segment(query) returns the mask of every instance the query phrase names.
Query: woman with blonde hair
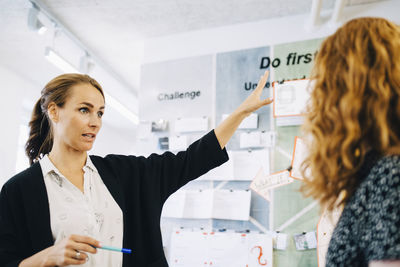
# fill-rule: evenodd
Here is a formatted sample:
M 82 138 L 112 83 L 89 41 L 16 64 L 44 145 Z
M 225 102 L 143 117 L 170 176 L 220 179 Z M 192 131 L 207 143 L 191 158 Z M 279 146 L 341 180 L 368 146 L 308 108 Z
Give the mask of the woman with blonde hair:
M 192 144 L 184 151 L 174 154 L 167 152 L 161 155 L 153 154 L 146 158 L 141 157 L 111 154 L 103 157 L 88 154 L 102 126 L 102 117 L 105 110 L 105 100 L 103 90 L 95 80 L 87 75 L 75 74 L 64 74 L 53 79 L 44 87 L 40 98 L 35 105 L 30 123 L 30 135 L 26 145 L 26 152 L 32 166 L 16 175 L 3 186 L 0 195 L 0 267 L 63 266 L 79 265 L 89 267 L 109 266 L 116 267 L 138 266 L 164 267 L 168 266 L 163 251 L 160 228 L 160 220 L 163 204 L 169 196 L 185 184 L 228 160 L 225 146 L 243 119 L 258 108 L 270 104 L 273 100 L 260 98 L 268 77 L 268 71 L 261 78 L 257 87 L 231 115 L 213 130 Z M 98 249 L 105 245 L 132 250 L 132 255 Z
M 400 40 L 400 27 L 386 20 L 379 18 L 360 18 L 349 21 L 323 42 L 316 59 L 312 74 L 313 87 L 304 129 L 310 152 L 303 164 L 303 172 L 306 177 L 303 189 L 306 194 L 319 200 L 322 205 L 329 210 L 343 206 L 343 211 L 331 238 L 326 258 L 326 266 L 400 266 Z

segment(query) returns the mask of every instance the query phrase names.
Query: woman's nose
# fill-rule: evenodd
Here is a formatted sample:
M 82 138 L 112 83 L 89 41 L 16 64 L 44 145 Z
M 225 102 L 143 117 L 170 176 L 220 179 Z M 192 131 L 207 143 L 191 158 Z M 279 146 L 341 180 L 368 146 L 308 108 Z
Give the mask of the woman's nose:
M 99 118 L 97 114 L 95 114 L 90 117 L 89 125 L 92 127 L 100 127 L 101 125 L 101 118 Z

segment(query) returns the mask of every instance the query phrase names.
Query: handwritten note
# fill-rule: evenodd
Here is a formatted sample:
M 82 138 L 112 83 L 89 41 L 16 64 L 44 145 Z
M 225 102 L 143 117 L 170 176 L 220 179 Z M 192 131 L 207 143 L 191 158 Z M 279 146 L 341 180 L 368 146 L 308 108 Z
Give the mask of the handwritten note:
M 220 190 L 209 189 L 205 190 L 179 190 L 168 198 L 163 208 L 162 215 L 164 217 L 196 219 L 208 219 L 213 218 L 217 219 L 238 220 L 248 220 L 250 214 L 251 192 L 244 190 Z
M 215 266 L 244 267 L 273 266 L 272 257 L 272 238 L 265 234 L 251 233 L 247 234 L 241 233 L 227 233 L 196 231 L 183 231 L 180 230 L 172 232 L 171 241 L 169 262 L 169 266 L 173 267 L 202 266 Z

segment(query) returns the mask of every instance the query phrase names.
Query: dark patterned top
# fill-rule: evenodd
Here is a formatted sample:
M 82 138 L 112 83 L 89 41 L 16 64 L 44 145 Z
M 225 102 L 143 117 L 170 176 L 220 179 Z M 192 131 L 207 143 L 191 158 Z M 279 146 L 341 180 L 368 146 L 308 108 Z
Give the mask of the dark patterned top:
M 388 156 L 377 160 L 370 156 L 365 162 L 363 168 L 363 173 L 360 177 L 362 181 L 357 189 L 344 208 L 343 212 L 334 231 L 331 239 L 326 257 L 326 266 L 368 266 L 369 261 L 379 260 L 400 259 L 400 156 Z

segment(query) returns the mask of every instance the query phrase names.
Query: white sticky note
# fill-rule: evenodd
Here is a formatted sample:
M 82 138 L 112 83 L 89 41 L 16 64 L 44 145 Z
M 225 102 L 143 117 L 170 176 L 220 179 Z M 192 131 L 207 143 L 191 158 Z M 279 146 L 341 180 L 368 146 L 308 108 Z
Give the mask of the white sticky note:
M 186 149 L 188 146 L 188 140 L 187 136 L 183 135 L 179 136 L 170 136 L 169 139 L 169 150 L 172 151 L 181 151 L 186 150 Z
M 179 133 L 190 132 L 204 132 L 208 130 L 208 117 L 198 117 L 196 118 L 179 118 L 175 120 L 175 131 Z
M 238 128 L 239 129 L 257 129 L 258 127 L 258 114 L 256 113 L 252 113 L 242 121 Z M 228 114 L 223 114 L 222 116 L 222 120 L 224 120 L 230 115 Z
M 306 239 L 308 246 L 309 249 L 313 249 L 317 247 L 317 243 L 316 234 L 313 230 L 312 232 L 308 232 L 305 234 L 306 238 Z
M 262 131 L 260 137 L 261 141 L 260 141 L 262 146 L 269 147 L 274 147 L 276 142 L 277 133 L 273 131 L 263 132 L 265 131 Z
M 209 258 L 209 262 L 210 266 L 246 266 L 248 256 L 246 252 L 248 248 L 247 242 L 247 238 L 243 238 L 240 234 L 236 233 L 217 233 L 209 234 Z
M 265 175 L 262 169 L 260 169 L 250 185 L 250 189 L 251 189 L 262 196 L 268 200 L 269 194 L 269 190 L 285 185 L 292 183 L 294 180 L 293 178 L 289 177 L 289 172 L 286 170 L 268 175 Z
M 291 116 L 289 117 L 277 117 L 275 121 L 277 126 L 285 126 L 302 125 L 304 122 L 304 117 L 302 116 Z
M 240 148 L 249 148 L 262 147 L 261 138 L 261 132 L 259 131 L 255 131 L 253 132 L 244 132 L 240 134 Z
M 208 254 L 209 248 L 208 235 L 204 235 L 200 232 L 196 231 L 195 232 L 189 231 L 174 231 L 171 236 L 171 241 L 169 257 L 169 266 L 174 267 L 201 266 L 208 261 Z
M 215 190 L 214 193 L 213 214 L 213 218 L 217 219 L 238 220 L 243 220 L 245 221 L 249 219 L 250 211 L 251 195 L 251 191 L 239 190 Z
M 273 83 L 274 102 L 273 103 L 274 117 L 295 116 L 300 116 L 305 113 L 305 108 L 308 100 L 310 96 L 307 89 L 309 84 L 308 78 L 303 80 L 287 81 L 281 84 L 279 83 Z
M 233 162 L 234 166 L 234 180 L 240 180 L 251 181 L 255 176 L 260 168 L 261 166 L 266 173 L 270 172 L 269 171 L 269 154 L 267 149 L 261 149 L 263 150 L 240 151 L 236 151 L 232 153 Z
M 213 205 L 213 194 L 214 190 L 186 190 L 186 195 L 184 209 L 183 214 L 183 218 L 208 219 L 212 217 Z
M 313 249 L 317 247 L 317 242 L 315 234 L 315 232 L 309 232 L 307 233 L 297 234 L 293 235 L 293 236 L 297 250 L 302 250 Z
M 287 234 L 281 233 L 277 233 L 276 238 L 276 249 L 279 250 L 286 250 L 287 246 Z

